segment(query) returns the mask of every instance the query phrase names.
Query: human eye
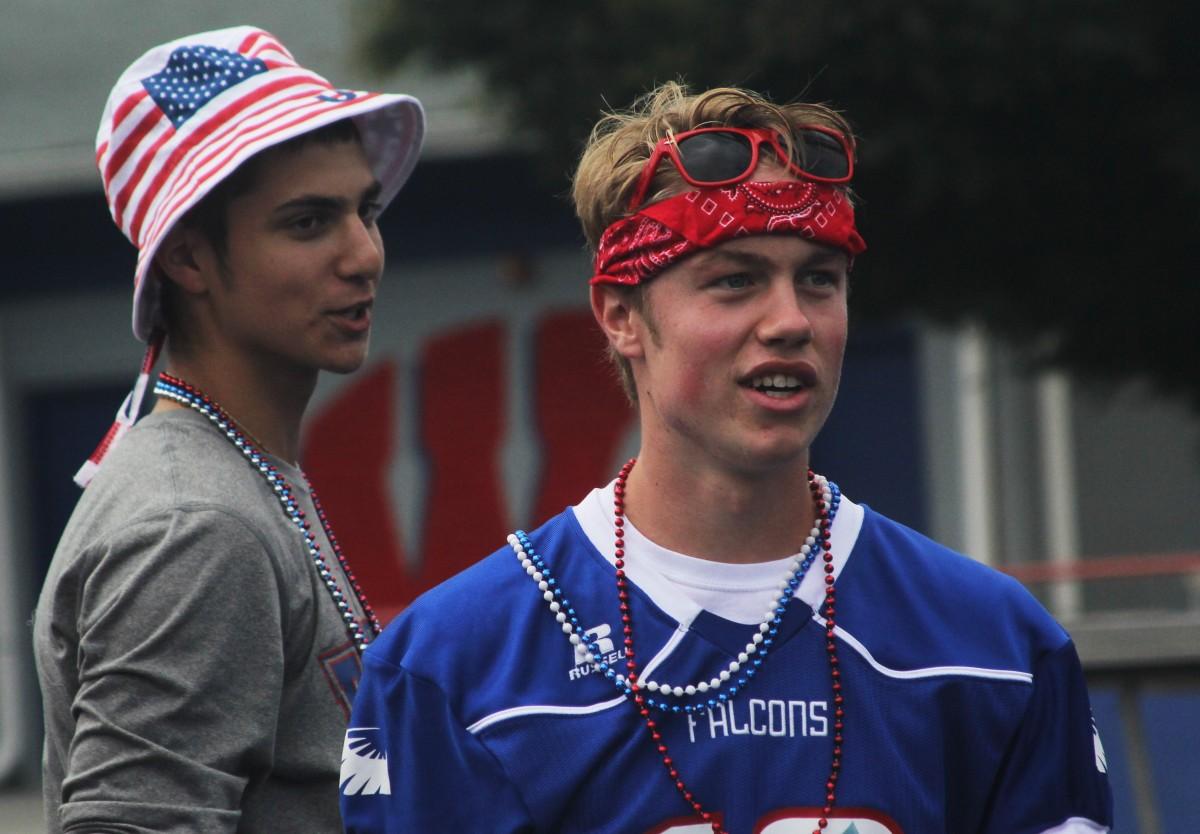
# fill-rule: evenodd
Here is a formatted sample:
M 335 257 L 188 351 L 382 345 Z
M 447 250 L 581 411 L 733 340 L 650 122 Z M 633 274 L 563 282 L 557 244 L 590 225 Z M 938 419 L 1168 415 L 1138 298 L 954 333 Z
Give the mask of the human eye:
M 736 291 L 748 289 L 753 285 L 754 279 L 749 273 L 744 273 L 733 273 L 721 275 L 711 282 L 710 286 L 713 286 L 719 289 Z
M 818 269 L 804 271 L 800 276 L 800 283 L 804 286 L 815 290 L 826 291 L 836 290 L 842 283 L 842 273 L 832 270 Z
M 359 217 L 366 225 L 371 226 L 377 222 L 378 218 L 382 211 L 382 204 L 373 200 L 363 201 L 359 208 Z
M 291 234 L 303 239 L 317 236 L 328 223 L 328 217 L 321 212 L 302 212 L 285 219 L 285 227 Z

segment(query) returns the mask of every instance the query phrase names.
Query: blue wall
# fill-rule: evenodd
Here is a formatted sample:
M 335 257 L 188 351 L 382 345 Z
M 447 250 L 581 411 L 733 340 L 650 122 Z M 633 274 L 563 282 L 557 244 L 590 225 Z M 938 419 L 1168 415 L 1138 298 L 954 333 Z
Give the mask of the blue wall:
M 813 468 L 837 482 L 847 496 L 917 530 L 928 533 L 928 515 L 925 501 L 927 477 L 924 465 L 925 454 L 919 395 L 918 342 L 913 329 L 898 325 L 883 327 L 853 324 L 838 398 L 827 425 L 813 446 Z

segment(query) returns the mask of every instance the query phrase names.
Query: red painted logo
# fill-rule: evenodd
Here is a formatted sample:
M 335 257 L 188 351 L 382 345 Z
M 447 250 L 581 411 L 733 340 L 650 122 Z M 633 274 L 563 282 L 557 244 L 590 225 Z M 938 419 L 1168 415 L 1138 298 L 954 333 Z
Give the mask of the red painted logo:
M 438 332 L 423 343 L 415 359 L 416 384 L 401 385 L 401 357 L 390 356 L 352 378 L 314 414 L 306 434 L 302 460 L 368 598 L 386 623 L 417 595 L 504 545 L 506 535 L 517 526 L 532 528 L 610 479 L 618 449 L 632 425 L 633 413 L 604 358 L 604 341 L 587 309 L 542 314 L 533 330 L 533 345 L 527 349 L 526 385 L 516 386 L 510 378 L 509 337 L 500 321 L 484 320 Z M 505 445 L 515 429 L 534 438 L 532 484 L 526 519 L 509 517 L 512 472 L 506 470 Z M 403 487 L 417 494 L 415 518 L 404 515 L 396 499 L 397 425 L 404 419 L 414 428 L 415 448 L 407 452 L 420 461 L 419 474 Z M 513 397 L 525 398 L 520 411 L 530 414 L 532 426 L 510 426 Z M 405 541 L 416 541 L 419 552 L 408 552 Z M 413 392 L 412 401 L 402 401 L 401 391 Z

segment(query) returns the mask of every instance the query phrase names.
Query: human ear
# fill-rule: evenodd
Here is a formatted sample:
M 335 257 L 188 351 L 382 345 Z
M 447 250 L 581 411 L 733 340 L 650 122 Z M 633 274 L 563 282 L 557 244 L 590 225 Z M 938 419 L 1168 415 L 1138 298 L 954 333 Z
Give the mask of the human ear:
M 185 292 L 196 295 L 204 293 L 207 287 L 202 268 L 203 255 L 198 251 L 201 244 L 198 234 L 189 229 L 178 225 L 167 234 L 155 255 L 154 260 L 162 275 Z
M 642 329 L 636 326 L 639 315 L 632 303 L 634 289 L 600 285 L 593 285 L 590 291 L 590 300 L 594 316 L 610 345 L 617 354 L 627 359 L 644 356 Z

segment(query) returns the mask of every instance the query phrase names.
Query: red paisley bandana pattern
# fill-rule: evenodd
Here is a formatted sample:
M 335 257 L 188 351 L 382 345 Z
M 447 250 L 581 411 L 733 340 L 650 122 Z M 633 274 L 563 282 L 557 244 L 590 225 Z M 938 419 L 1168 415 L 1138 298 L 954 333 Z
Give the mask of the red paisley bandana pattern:
M 605 231 L 599 243 L 591 284 L 610 283 L 633 286 L 649 279 L 685 257 L 739 236 L 762 234 L 792 234 L 844 250 L 853 258 L 867 248 L 854 226 L 854 207 L 841 189 L 809 181 L 747 182 L 726 187 L 694 190 L 646 206 L 633 215 L 613 222 Z

